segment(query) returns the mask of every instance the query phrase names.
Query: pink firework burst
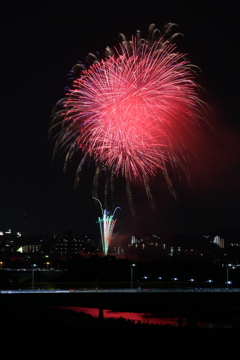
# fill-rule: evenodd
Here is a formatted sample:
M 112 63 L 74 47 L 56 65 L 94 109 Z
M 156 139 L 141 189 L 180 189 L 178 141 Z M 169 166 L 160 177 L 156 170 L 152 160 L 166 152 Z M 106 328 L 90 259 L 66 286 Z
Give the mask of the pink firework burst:
M 160 169 L 169 181 L 166 169 L 166 162 L 184 167 L 184 151 L 188 148 L 189 138 L 193 137 L 200 118 L 200 111 L 199 88 L 195 81 L 194 68 L 186 58 L 184 54 L 177 51 L 176 45 L 171 42 L 174 37 L 166 39 L 166 35 L 174 24 L 168 24 L 167 29 L 162 35 L 152 24 L 150 28 L 150 40 L 141 39 L 140 32 L 128 42 L 122 34 L 123 40 L 114 50 L 107 48 L 105 58 L 101 60 L 90 54 L 92 61 L 89 67 L 78 65 L 74 68 L 74 80 L 64 99 L 59 102 L 53 112 L 53 127 L 60 124 L 55 149 L 63 148 L 66 152 L 66 165 L 78 149 L 84 154 L 78 169 L 80 173 L 86 159 L 93 158 L 95 163 L 108 169 L 116 175 L 122 175 L 128 181 L 138 178 L 146 183 L 150 177 L 155 176 Z

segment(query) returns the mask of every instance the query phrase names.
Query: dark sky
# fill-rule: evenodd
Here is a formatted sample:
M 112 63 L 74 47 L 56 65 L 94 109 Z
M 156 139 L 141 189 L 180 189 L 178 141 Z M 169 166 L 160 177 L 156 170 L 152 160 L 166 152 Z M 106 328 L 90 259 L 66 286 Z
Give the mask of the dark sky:
M 64 88 L 67 84 L 67 73 L 77 61 L 84 61 L 88 52 L 102 52 L 107 45 L 112 46 L 117 45 L 119 32 L 125 33 L 129 38 L 138 28 L 146 35 L 149 24 L 154 23 L 161 29 L 168 22 L 176 22 L 184 36 L 184 47 L 187 51 L 192 62 L 202 68 L 204 85 L 206 90 L 205 96 L 213 110 L 209 118 L 216 129 L 216 133 L 207 151 L 203 151 L 205 158 L 205 169 L 195 166 L 195 183 L 192 190 L 180 195 L 179 204 L 175 204 L 173 200 L 163 193 L 159 201 L 162 205 L 162 212 L 159 218 L 151 216 L 146 208 L 140 221 L 135 223 L 123 210 L 117 224 L 119 233 L 147 230 L 151 233 L 157 229 L 157 224 L 162 223 L 171 230 L 179 228 L 183 231 L 207 231 L 213 229 L 239 227 L 240 193 L 239 187 L 240 173 L 240 133 L 238 103 L 239 85 L 239 26 L 237 22 L 237 5 L 235 1 L 215 2 L 217 6 L 211 5 L 211 1 L 193 1 L 190 6 L 188 1 L 150 1 L 142 5 L 138 2 L 127 3 L 121 2 L 110 6 L 102 2 L 59 1 L 54 6 L 52 2 L 38 2 L 3 5 L 0 14 L 1 40 L 1 99 L 0 164 L 1 168 L 0 185 L 0 230 L 6 231 L 10 227 L 13 231 L 22 230 L 23 214 L 27 213 L 28 234 L 54 233 L 64 234 L 67 229 L 72 229 L 75 234 L 90 233 L 97 228 L 96 221 L 100 211 L 91 197 L 91 184 L 88 178 L 78 191 L 74 191 L 73 184 L 74 173 L 72 168 L 67 175 L 63 173 L 61 159 L 52 165 L 52 145 L 47 139 L 53 105 L 64 95 Z

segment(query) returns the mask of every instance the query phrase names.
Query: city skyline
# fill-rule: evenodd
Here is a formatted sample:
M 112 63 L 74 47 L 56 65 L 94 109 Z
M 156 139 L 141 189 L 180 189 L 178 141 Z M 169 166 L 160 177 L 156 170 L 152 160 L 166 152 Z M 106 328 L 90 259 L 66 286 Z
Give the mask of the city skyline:
M 233 53 L 237 35 L 237 31 L 233 16 L 235 10 L 220 5 L 212 11 L 199 4 L 186 7 L 183 1 L 181 5 L 176 2 L 175 6 L 159 6 L 158 13 L 150 9 L 139 9 L 134 12 L 114 14 L 108 9 L 93 9 L 84 14 L 85 20 L 79 18 L 70 6 L 68 15 L 62 2 L 55 8 L 50 5 L 45 9 L 42 5 L 38 8 L 23 6 L 12 9 L 6 6 L 1 15 L 4 53 L 1 57 L 3 74 L 2 98 L 2 121 L 0 161 L 2 170 L 1 183 L 0 230 L 5 231 L 9 229 L 21 230 L 26 212 L 29 234 L 48 233 L 63 234 L 70 229 L 77 233 L 91 229 L 97 232 L 99 211 L 91 195 L 91 184 L 86 177 L 81 188 L 74 190 L 74 169 L 63 174 L 61 158 L 52 165 L 52 145 L 48 139 L 48 130 L 50 123 L 52 109 L 57 100 L 64 96 L 64 87 L 68 85 L 67 75 L 72 66 L 78 61 L 84 62 L 88 52 L 103 52 L 106 46 L 117 44 L 119 31 L 130 36 L 138 29 L 146 33 L 149 25 L 154 22 L 161 29 L 167 21 L 179 23 L 179 29 L 184 35 L 183 46 L 192 62 L 202 69 L 206 100 L 212 109 L 211 122 L 216 130 L 216 136 L 210 138 L 205 157 L 205 169 L 200 168 L 197 164 L 193 164 L 194 181 L 193 188 L 183 187 L 177 204 L 166 192 L 163 185 L 161 196 L 158 200 L 160 210 L 157 216 L 150 215 L 145 202 L 137 197 L 138 217 L 136 221 L 132 220 L 126 205 L 119 214 L 115 230 L 120 233 L 161 229 L 172 231 L 196 231 L 220 228 L 238 228 L 240 191 L 239 193 L 240 165 L 239 146 L 240 130 L 238 120 L 236 68 L 239 55 Z M 107 23 L 102 15 L 106 16 L 106 10 L 109 14 Z

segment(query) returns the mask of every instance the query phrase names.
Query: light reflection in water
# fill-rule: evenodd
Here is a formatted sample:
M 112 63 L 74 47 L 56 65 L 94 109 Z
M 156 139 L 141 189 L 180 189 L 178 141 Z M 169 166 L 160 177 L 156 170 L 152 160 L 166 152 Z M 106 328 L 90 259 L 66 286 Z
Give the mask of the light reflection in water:
M 162 325 L 162 326 L 166 325 L 173 326 L 179 326 L 177 317 L 167 318 L 162 318 L 154 317 L 152 314 L 148 313 L 121 312 L 111 311 L 113 310 L 103 309 L 103 315 L 104 319 L 108 319 L 112 318 L 116 319 L 120 319 L 120 318 L 131 321 L 135 323 Z M 99 317 L 99 309 L 97 308 L 78 307 L 70 306 L 58 306 L 57 308 L 64 310 L 71 310 L 78 313 L 81 312 L 90 315 L 94 317 Z M 217 322 L 209 321 L 201 322 L 197 321 L 196 325 L 201 328 L 230 328 L 234 327 L 234 324 L 226 322 L 221 322 L 223 321 Z M 183 317 L 181 326 L 184 327 L 187 325 L 187 321 Z
M 117 319 L 121 318 L 127 320 L 134 321 L 132 322 L 138 323 L 138 322 L 151 324 L 164 325 L 178 326 L 178 324 L 177 317 L 171 318 L 161 318 L 155 317 L 151 314 L 149 313 L 145 313 L 123 312 L 118 312 L 106 309 L 103 310 L 103 315 L 104 319 L 107 319 L 112 318 Z M 78 307 L 68 306 L 60 306 L 57 308 L 62 309 L 71 310 L 76 312 L 79 313 L 79 312 L 84 313 L 90 315 L 94 317 L 98 317 L 99 315 L 99 309 L 95 308 Z M 183 319 L 182 327 L 183 326 L 185 326 L 187 320 Z

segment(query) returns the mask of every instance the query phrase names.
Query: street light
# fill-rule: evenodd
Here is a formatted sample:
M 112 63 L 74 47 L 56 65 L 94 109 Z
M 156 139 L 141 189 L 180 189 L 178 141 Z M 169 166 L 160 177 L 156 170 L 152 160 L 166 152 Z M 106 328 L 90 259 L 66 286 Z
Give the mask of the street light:
M 32 289 L 34 289 L 34 267 L 38 265 L 34 264 L 32 266 Z
M 137 266 L 135 265 L 137 264 L 132 264 L 130 265 L 131 269 L 131 290 L 133 287 L 133 267 Z
M 227 286 L 228 289 L 228 285 L 232 284 L 232 281 L 229 280 L 229 268 L 234 269 L 236 269 L 239 265 L 228 264 L 226 265 L 227 269 L 227 281 L 225 282 Z

